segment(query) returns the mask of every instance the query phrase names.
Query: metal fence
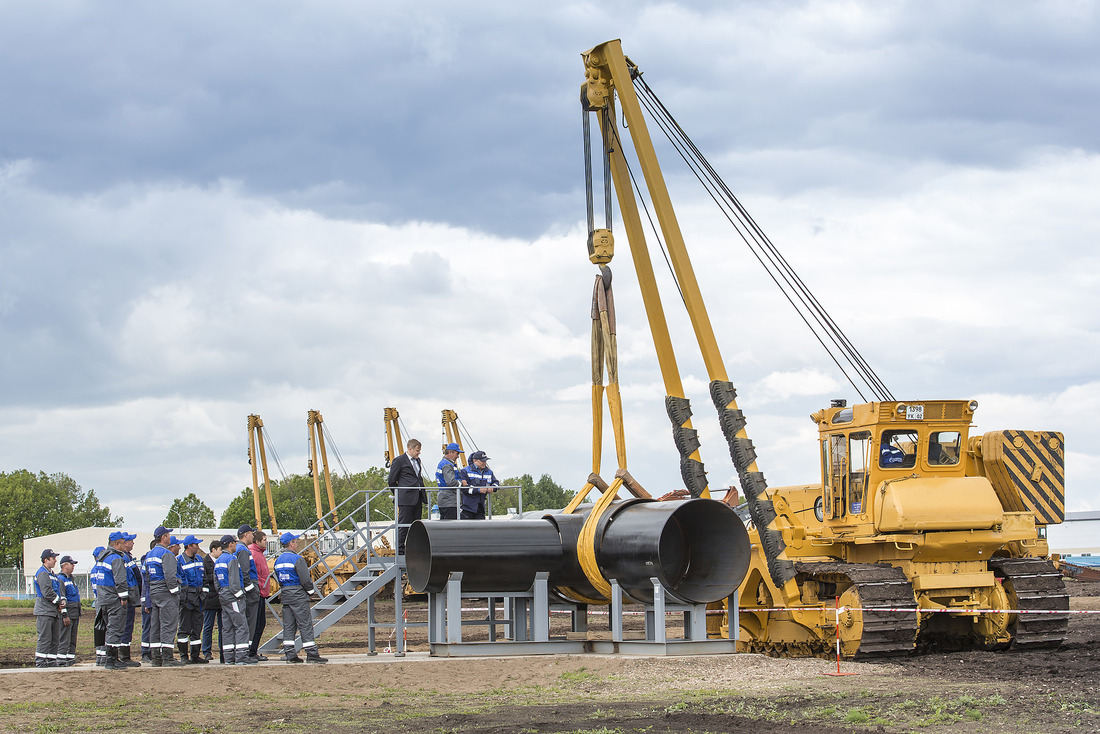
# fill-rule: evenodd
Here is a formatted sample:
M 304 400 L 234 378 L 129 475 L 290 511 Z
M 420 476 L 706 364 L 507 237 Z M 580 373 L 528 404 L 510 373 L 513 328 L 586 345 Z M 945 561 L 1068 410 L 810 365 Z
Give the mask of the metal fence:
M 0 598 L 25 598 L 26 594 L 25 582 L 22 571 L 17 569 L 4 568 L 0 570 Z
M 34 597 L 33 576 L 25 576 L 20 569 L 0 569 L 0 598 L 9 599 L 28 599 Z M 73 579 L 79 589 L 82 600 L 91 600 L 92 596 L 89 574 L 74 574 Z

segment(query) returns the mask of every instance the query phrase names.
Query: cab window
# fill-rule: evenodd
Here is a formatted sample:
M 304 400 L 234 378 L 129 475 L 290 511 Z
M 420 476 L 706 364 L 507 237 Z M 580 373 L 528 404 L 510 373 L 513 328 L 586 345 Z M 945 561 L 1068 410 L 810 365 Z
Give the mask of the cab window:
M 955 465 L 959 463 L 961 452 L 961 433 L 957 431 L 939 431 L 930 433 L 928 449 L 928 465 L 943 466 Z
M 915 466 L 917 453 L 918 433 L 914 430 L 887 430 L 882 433 L 879 451 L 879 466 L 883 468 L 910 468 Z

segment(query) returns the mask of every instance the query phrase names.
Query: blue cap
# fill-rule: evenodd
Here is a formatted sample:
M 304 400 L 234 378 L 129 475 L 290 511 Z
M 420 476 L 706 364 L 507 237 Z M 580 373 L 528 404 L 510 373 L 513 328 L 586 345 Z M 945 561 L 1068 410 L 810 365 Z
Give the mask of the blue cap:
M 459 444 L 453 442 L 446 445 L 444 451 L 455 451 L 461 454 L 464 453 Z
M 124 530 L 123 535 L 123 540 L 130 541 L 136 540 L 137 536 L 137 533 L 132 534 L 126 533 Z
M 237 538 L 233 535 L 227 534 L 221 537 L 220 541 L 222 544 L 224 546 L 228 544 L 237 542 Z
M 41 556 L 41 560 L 45 560 L 52 557 L 57 557 L 59 554 L 51 549 L 47 549 L 43 550 Z
M 153 533 L 154 539 L 159 540 L 161 536 L 167 533 L 170 533 L 174 530 L 163 526 L 158 526 Z
M 470 461 L 477 460 L 486 461 L 490 460 L 485 451 L 476 451 L 469 456 Z
M 115 542 L 119 540 L 124 540 L 127 534 L 123 531 L 117 530 L 110 533 L 109 538 L 109 542 Z
M 300 534 L 295 534 L 288 531 L 283 533 L 280 537 L 280 544 L 286 545 L 290 542 L 300 537 Z
M 181 541 L 175 536 L 171 534 L 169 544 L 170 546 L 175 545 L 181 545 Z
M 97 557 L 105 550 L 104 546 L 97 546 L 93 551 L 93 558 Z
M 182 542 L 184 546 L 195 544 L 200 544 L 202 541 L 192 534 L 190 534 L 184 538 Z

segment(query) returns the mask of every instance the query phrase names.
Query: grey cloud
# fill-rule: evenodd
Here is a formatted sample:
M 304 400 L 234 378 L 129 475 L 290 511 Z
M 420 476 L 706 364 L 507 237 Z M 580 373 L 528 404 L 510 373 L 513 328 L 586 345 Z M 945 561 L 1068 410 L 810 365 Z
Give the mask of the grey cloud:
M 713 158 L 734 151 L 839 149 L 879 155 L 883 164 L 869 176 L 844 176 L 843 185 L 874 188 L 889 178 L 900 157 L 1011 167 L 1034 145 L 1097 148 L 1091 105 L 1097 83 L 1096 13 L 1067 18 L 1040 7 L 992 12 L 980 5 L 920 4 L 857 7 L 855 22 L 834 4 L 697 6 L 691 12 L 664 4 L 567 5 L 557 11 L 432 3 L 415 10 L 369 3 L 196 5 L 174 8 L 88 5 L 47 16 L 13 4 L 3 9 L 0 91 L 8 102 L 0 116 L 0 159 L 32 158 L 39 162 L 39 182 L 53 190 L 94 191 L 118 182 L 187 180 L 205 185 L 226 177 L 295 205 L 321 206 L 326 213 L 396 222 L 430 217 L 501 234 L 535 234 L 581 216 L 579 129 L 574 99 L 581 77 L 578 51 L 616 34 L 688 130 Z M 796 171 L 748 170 L 745 186 L 791 191 L 837 183 L 837 171 Z M 310 196 L 320 186 L 328 196 Z

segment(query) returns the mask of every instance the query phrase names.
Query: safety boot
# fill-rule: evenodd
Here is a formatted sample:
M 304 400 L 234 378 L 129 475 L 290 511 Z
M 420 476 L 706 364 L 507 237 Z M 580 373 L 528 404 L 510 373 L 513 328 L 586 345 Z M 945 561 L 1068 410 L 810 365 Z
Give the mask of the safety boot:
M 320 656 L 319 649 L 315 646 L 309 649 L 306 653 L 306 663 L 320 664 L 327 663 L 328 659 Z
M 174 656 L 170 648 L 166 649 L 162 648 L 162 667 L 179 667 L 185 665 L 187 662 L 178 660 Z
M 204 657 L 201 653 L 197 645 L 192 651 L 189 660 L 190 664 L 208 664 L 209 660 Z
M 131 659 L 131 650 L 129 646 L 118 648 L 119 660 L 125 667 L 141 667 L 141 663 Z
M 284 658 L 287 663 L 302 663 L 303 661 L 297 654 L 294 646 L 292 644 L 284 646 Z
M 107 652 L 107 659 L 104 667 L 108 670 L 124 670 L 128 667 L 119 661 L 119 649 L 115 647 L 108 647 Z
M 151 663 L 152 667 L 163 667 L 163 660 L 160 648 L 159 647 L 151 650 Z
M 50 667 L 49 662 L 47 659 L 36 656 L 35 661 L 35 668 L 46 668 Z

